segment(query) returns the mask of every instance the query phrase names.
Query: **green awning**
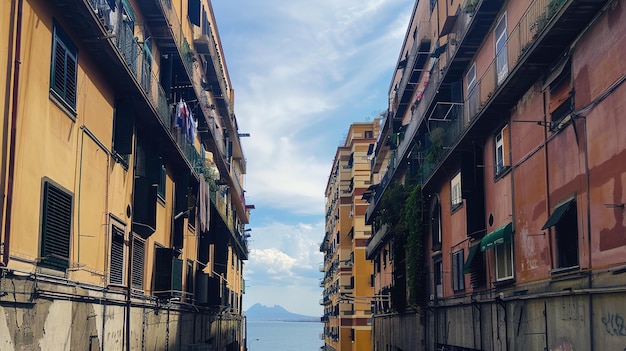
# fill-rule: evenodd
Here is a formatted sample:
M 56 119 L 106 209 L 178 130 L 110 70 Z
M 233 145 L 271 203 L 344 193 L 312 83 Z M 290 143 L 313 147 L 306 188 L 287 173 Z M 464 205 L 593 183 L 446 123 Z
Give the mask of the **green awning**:
M 509 223 L 495 230 L 484 237 L 481 241 L 481 250 L 483 251 L 505 243 L 510 241 L 512 236 L 512 222 Z
M 573 198 L 556 207 L 555 209 L 546 222 L 542 228 L 542 230 L 548 229 L 549 228 L 555 225 L 560 221 L 562 217 L 567 211 L 572 203 L 573 201 L 574 203 L 575 198 Z
M 478 252 L 481 245 L 478 245 L 478 244 L 471 247 L 469 252 L 468 257 L 463 267 L 463 273 L 466 274 L 470 272 L 470 269 L 473 263 L 473 261 L 476 256 L 477 252 Z

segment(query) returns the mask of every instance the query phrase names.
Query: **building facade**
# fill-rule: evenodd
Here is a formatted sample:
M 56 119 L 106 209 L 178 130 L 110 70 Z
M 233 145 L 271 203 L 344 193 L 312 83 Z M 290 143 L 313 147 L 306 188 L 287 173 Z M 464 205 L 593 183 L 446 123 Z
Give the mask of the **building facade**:
M 320 286 L 324 288 L 321 303 L 325 309 L 322 319 L 324 326 L 324 350 L 371 350 L 371 303 L 373 296 L 373 272 L 372 263 L 366 259 L 365 250 L 368 239 L 371 235 L 371 227 L 365 224 L 364 218 L 368 203 L 361 198 L 370 185 L 370 157 L 379 128 L 380 120 L 376 119 L 372 122 L 353 123 L 350 127 L 344 144 L 337 149 L 326 190 L 326 233 L 320 248 L 324 255 L 324 264 L 319 268 L 325 274 Z
M 484 1 L 450 1 L 417 2 L 391 84 L 389 109 L 374 152 L 372 180 L 374 186 L 365 222 L 374 226 L 366 254 L 383 268 L 375 270 L 375 295 L 379 295 L 372 326 L 374 350 L 586 350 L 623 349 L 622 302 L 626 292 L 625 191 L 625 146 L 618 134 L 626 128 L 626 120 L 619 115 L 626 96 L 623 44 L 626 40 L 626 5 L 624 1 L 534 0 Z M 418 214 L 413 219 L 389 217 L 388 212 Z M 407 203 L 395 211 L 393 199 L 402 199 Z
M 210 1 L 57 0 L 10 0 L 0 4 L 0 59 L 6 69 L 0 70 L 3 117 L 1 140 L 1 186 L 4 197 L 1 205 L 0 340 L 3 349 L 141 350 L 148 349 L 239 350 L 245 348 L 245 320 L 241 311 L 244 286 L 242 271 L 248 252 L 245 229 L 252 206 L 246 204 L 242 187 L 246 166 L 233 109 L 234 97 Z

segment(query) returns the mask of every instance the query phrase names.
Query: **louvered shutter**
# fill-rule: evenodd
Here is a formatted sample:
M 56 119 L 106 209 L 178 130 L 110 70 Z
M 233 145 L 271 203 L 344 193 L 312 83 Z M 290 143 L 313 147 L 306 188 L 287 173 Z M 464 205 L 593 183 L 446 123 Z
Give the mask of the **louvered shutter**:
M 124 230 L 116 226 L 112 226 L 111 254 L 110 261 L 110 284 L 117 284 L 121 285 L 124 284 L 124 279 L 123 281 L 124 273 Z
M 76 106 L 77 76 L 77 50 L 72 44 L 68 37 L 55 22 L 53 49 L 52 72 L 52 88 L 73 110 Z
M 132 288 L 136 289 L 143 290 L 144 272 L 145 248 L 145 242 L 137 238 L 134 238 L 132 248 L 132 257 L 131 280 Z
M 42 265 L 54 268 L 66 269 L 69 265 L 71 228 L 72 222 L 72 195 L 56 187 L 49 182 L 44 182 L 44 195 L 42 225 L 42 244 L 41 253 Z

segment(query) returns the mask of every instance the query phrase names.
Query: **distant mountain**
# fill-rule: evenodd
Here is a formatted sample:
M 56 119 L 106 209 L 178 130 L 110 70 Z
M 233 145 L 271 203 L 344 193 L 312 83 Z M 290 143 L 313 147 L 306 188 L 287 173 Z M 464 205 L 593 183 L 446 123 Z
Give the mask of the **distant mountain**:
M 252 306 L 244 312 L 248 320 L 267 321 L 320 321 L 320 317 L 301 315 L 292 313 L 288 311 L 279 305 L 275 305 L 270 307 L 257 303 Z

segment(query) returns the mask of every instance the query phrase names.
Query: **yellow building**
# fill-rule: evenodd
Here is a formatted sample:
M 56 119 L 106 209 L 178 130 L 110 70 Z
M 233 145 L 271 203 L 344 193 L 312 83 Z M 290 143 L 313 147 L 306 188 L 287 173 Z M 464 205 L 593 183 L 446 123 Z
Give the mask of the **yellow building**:
M 233 107 L 234 97 L 210 1 L 130 0 L 13 0 L 0 3 L 0 59 L 5 69 L 0 69 L 0 95 L 4 108 L 0 137 L 2 202 L 1 209 L 0 344 L 3 350 L 38 345 L 42 349 L 102 350 L 168 349 L 237 350 L 245 348 L 245 322 L 242 316 L 243 264 L 248 254 L 245 228 L 253 205 L 246 205 L 242 185 L 246 167 Z
M 337 149 L 326 191 L 326 234 L 319 250 L 324 253 L 324 264 L 321 269 L 325 274 L 322 283 L 324 290 L 321 303 L 324 307 L 324 350 L 371 350 L 370 332 L 371 326 L 371 303 L 373 296 L 373 263 L 367 260 L 365 253 L 368 239 L 371 235 L 371 226 L 365 224 L 364 217 L 368 204 L 362 197 L 370 185 L 370 156 L 379 131 L 379 118 L 371 122 L 352 123 L 344 144 Z

